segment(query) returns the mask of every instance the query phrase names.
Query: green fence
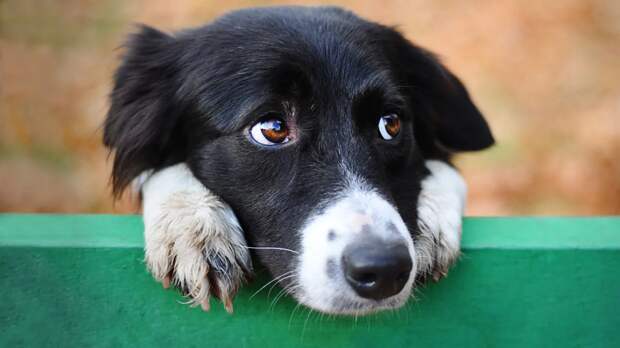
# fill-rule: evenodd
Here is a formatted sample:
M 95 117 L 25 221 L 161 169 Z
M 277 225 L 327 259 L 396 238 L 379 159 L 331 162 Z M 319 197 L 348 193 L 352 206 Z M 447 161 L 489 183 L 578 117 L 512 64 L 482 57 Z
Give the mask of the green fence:
M 182 304 L 185 299 L 173 290 L 164 291 L 148 274 L 142 261 L 142 222 L 137 216 L 14 215 L 8 214 L 0 216 L 0 347 L 36 346 L 73 347 L 101 346 L 236 347 L 282 347 L 295 346 L 426 347 L 430 346 L 471 347 L 517 346 L 522 347 L 620 347 L 620 217 L 582 218 L 467 218 L 464 225 L 463 256 L 445 280 L 416 291 L 416 296 L 404 309 L 361 318 L 326 316 L 301 307 L 285 296 L 275 301 L 280 289 L 264 290 L 252 297 L 267 276 L 245 287 L 234 302 L 235 313 L 229 316 L 219 304 L 213 303 L 210 313 Z

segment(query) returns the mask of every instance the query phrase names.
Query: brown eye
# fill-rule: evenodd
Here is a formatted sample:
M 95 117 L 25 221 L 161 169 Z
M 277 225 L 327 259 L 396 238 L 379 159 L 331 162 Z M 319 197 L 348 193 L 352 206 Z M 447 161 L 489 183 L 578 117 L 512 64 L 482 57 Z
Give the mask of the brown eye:
M 262 119 L 254 125 L 250 130 L 250 134 L 253 139 L 260 144 L 269 146 L 283 144 L 289 141 L 289 130 L 284 121 L 278 118 Z
M 401 125 L 399 117 L 395 114 L 391 114 L 383 116 L 379 119 L 378 129 L 381 136 L 384 140 L 391 140 L 399 134 Z

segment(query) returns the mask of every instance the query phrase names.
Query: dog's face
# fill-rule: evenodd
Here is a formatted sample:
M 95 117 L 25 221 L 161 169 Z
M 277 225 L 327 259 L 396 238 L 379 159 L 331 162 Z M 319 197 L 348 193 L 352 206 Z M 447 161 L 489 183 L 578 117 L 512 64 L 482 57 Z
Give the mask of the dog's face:
M 302 303 L 325 312 L 358 313 L 397 307 L 409 297 L 416 275 L 415 236 L 417 232 L 416 206 L 421 181 L 427 173 L 423 163 L 425 158 L 447 158 L 449 151 L 482 149 L 493 142 L 489 129 L 459 81 L 429 53 L 410 44 L 396 31 L 358 18 L 347 12 L 332 8 L 270 8 L 236 11 L 204 27 L 179 33 L 173 37 L 146 27 L 131 39 L 125 60 L 118 73 L 106 130 L 106 142 L 116 148 L 115 187 L 120 190 L 141 171 L 185 160 L 197 178 L 232 207 L 260 261 Z

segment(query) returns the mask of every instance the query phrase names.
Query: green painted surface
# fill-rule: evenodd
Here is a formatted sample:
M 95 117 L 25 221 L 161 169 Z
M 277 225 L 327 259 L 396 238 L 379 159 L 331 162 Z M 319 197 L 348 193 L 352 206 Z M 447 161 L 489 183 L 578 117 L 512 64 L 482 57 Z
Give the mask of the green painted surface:
M 244 287 L 235 302 L 235 315 L 229 315 L 215 302 L 209 314 L 180 303 L 184 300 L 174 289 L 165 291 L 148 275 L 142 262 L 141 221 L 135 216 L 0 215 L 0 347 L 37 346 L 70 347 L 102 346 L 265 347 L 310 346 L 413 347 L 442 346 L 469 347 L 523 346 L 560 347 L 620 347 L 620 218 L 470 218 L 465 220 L 463 245 L 464 256 L 445 280 L 416 291 L 416 299 L 400 310 L 357 319 L 322 315 L 297 306 L 293 300 L 283 297 L 276 300 L 280 288 L 266 289 L 251 297 L 263 282 L 259 281 Z

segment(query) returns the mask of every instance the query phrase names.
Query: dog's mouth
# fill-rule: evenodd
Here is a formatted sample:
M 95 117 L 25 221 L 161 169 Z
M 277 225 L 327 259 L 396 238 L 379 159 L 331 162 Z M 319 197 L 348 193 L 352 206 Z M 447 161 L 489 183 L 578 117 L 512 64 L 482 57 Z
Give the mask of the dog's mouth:
M 357 298 L 345 295 L 336 295 L 333 297 L 320 300 L 315 299 L 301 292 L 292 292 L 293 297 L 302 304 L 314 310 L 325 313 L 340 315 L 353 315 L 355 316 L 371 314 L 385 310 L 392 310 L 397 309 L 403 306 L 411 295 L 411 289 L 407 290 L 403 290 L 401 294 L 380 300 L 370 300 Z
M 380 311 L 400 308 L 406 303 L 408 296 L 400 296 L 379 301 L 371 302 L 356 301 L 345 297 L 340 297 L 334 298 L 328 310 L 325 310 L 321 308 L 315 308 L 318 310 L 333 314 L 348 315 L 365 315 L 375 313 Z
M 361 315 L 388 309 L 394 309 L 403 306 L 411 294 L 416 273 L 416 259 L 411 236 L 404 222 L 394 207 L 374 191 L 356 188 L 345 194 L 319 214 L 310 218 L 301 232 L 301 246 L 294 278 L 287 287 L 290 294 L 299 302 L 311 308 L 325 313 L 349 315 Z

